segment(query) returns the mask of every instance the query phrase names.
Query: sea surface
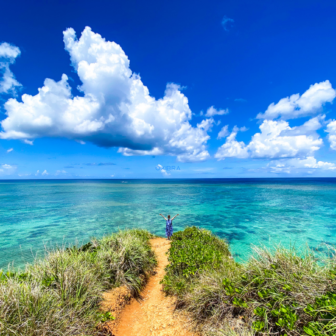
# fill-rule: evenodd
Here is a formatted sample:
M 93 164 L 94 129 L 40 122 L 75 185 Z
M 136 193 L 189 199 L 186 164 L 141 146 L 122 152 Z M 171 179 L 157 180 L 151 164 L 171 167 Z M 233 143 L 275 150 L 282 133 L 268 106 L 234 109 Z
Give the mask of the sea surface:
M 312 179 L 239 179 L 155 180 L 42 180 L 20 181 L 0 181 L 0 268 L 6 268 L 10 262 L 15 267 L 21 267 L 26 263 L 43 256 L 47 249 L 84 243 L 94 236 L 99 237 L 126 228 L 144 228 L 162 237 L 165 233 L 165 221 L 158 214 L 171 215 L 180 214 L 174 221 L 174 230 L 180 230 L 187 226 L 195 225 L 210 230 L 221 237 L 227 239 L 236 260 L 243 261 L 249 257 L 253 245 L 263 245 L 270 246 L 275 243 L 281 243 L 287 247 L 293 245 L 324 249 L 324 243 L 336 246 L 336 179 L 327 178 Z

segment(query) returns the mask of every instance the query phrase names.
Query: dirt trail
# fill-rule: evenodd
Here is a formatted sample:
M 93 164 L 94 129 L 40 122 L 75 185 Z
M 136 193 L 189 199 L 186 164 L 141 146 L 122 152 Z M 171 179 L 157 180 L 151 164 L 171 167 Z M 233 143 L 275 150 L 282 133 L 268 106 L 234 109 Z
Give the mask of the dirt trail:
M 169 250 L 170 242 L 162 238 L 156 238 L 151 240 L 151 245 L 157 256 L 158 262 L 157 273 L 149 279 L 149 281 L 142 293 L 143 300 L 139 301 L 132 299 L 131 303 L 124 308 L 118 320 L 118 325 L 115 334 L 117 336 L 197 336 L 187 330 L 188 319 L 180 314 L 174 313 L 175 301 L 174 297 L 168 297 L 164 294 L 160 282 L 165 274 L 164 267 L 168 264 L 166 252 Z

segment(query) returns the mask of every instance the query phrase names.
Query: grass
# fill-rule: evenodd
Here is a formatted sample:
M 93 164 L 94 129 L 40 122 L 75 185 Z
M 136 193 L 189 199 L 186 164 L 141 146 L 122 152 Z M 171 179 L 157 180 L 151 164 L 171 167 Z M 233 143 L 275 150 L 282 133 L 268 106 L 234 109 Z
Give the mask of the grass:
M 266 249 L 255 248 L 254 254 L 246 264 L 237 264 L 230 256 L 227 244 L 206 231 L 195 228 L 189 228 L 184 231 L 172 236 L 172 245 L 169 257 L 170 263 L 167 268 L 167 274 L 163 281 L 165 292 L 178 296 L 178 305 L 189 312 L 196 322 L 201 333 L 207 335 L 273 335 L 284 336 L 308 335 L 313 336 L 336 335 L 336 263 L 334 258 L 329 258 L 322 263 L 317 261 L 316 257 L 312 251 L 308 250 L 303 254 L 297 252 L 294 248 L 286 249 L 279 246 L 271 252 Z M 195 252 L 196 266 L 188 260 Z
M 0 335 L 12 336 L 17 335 L 33 336 L 102 335 L 99 325 L 103 322 L 114 318 L 111 314 L 100 312 L 99 307 L 104 291 L 124 284 L 131 288 L 135 295 L 139 292 L 156 263 L 155 257 L 149 245 L 150 234 L 144 230 L 126 230 L 98 240 L 94 239 L 80 248 L 62 249 L 48 253 L 46 258 L 26 267 L 25 272 L 18 273 L 9 271 L 5 273 L 0 270 Z

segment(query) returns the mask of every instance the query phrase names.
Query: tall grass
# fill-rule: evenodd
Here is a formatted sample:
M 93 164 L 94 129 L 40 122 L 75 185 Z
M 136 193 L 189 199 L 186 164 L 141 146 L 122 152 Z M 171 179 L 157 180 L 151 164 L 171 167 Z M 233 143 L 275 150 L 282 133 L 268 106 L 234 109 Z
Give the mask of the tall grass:
M 246 264 L 238 264 L 227 256 L 223 258 L 221 264 L 214 267 L 210 261 L 207 266 L 203 265 L 201 271 L 184 287 L 178 286 L 180 277 L 177 273 L 169 272 L 165 281 L 175 287 L 167 287 L 167 292 L 178 296 L 179 306 L 187 310 L 192 316 L 197 324 L 200 331 L 207 335 L 253 335 L 286 335 L 290 336 L 303 335 L 319 336 L 326 335 L 336 335 L 336 263 L 334 258 L 330 258 L 322 262 L 318 262 L 315 254 L 309 250 L 304 253 L 298 253 L 295 248 L 287 249 L 279 246 L 272 251 L 262 248 L 255 248 L 254 254 Z M 172 252 L 170 267 L 174 267 L 176 254 Z M 174 243 L 174 234 L 172 238 Z
M 49 252 L 45 259 L 38 261 L 34 264 L 27 266 L 25 272 L 17 273 L 9 271 L 5 273 L 1 272 L 0 281 L 0 335 L 12 336 L 16 335 L 35 336 L 99 335 L 103 334 L 97 327 L 103 321 L 112 317 L 99 311 L 99 305 L 104 291 L 123 284 L 131 288 L 134 294 L 139 292 L 156 263 L 155 257 L 150 248 L 149 241 L 151 236 L 146 230 L 129 230 L 117 233 L 99 240 L 94 239 L 89 243 L 80 248 L 76 247 Z

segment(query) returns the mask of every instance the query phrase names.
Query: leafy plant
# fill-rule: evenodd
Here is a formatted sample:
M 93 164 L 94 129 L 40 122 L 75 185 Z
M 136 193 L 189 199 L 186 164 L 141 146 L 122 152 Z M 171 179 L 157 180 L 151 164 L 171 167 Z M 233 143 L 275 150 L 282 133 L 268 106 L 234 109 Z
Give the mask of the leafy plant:
M 327 292 L 326 294 L 316 298 L 314 304 L 308 304 L 304 311 L 307 314 L 312 317 L 314 321 L 308 323 L 303 329 L 305 333 L 312 336 L 327 335 L 334 335 L 336 332 L 336 326 L 335 322 L 336 318 L 336 294 L 331 292 Z
M 204 270 L 210 268 L 217 269 L 222 263 L 224 258 L 227 258 L 230 254 L 228 246 L 226 243 L 215 236 L 209 231 L 194 227 L 190 227 L 182 231 L 173 234 L 171 246 L 169 252 L 169 264 L 166 268 L 166 274 L 162 282 L 164 289 L 167 293 L 173 293 L 177 294 L 186 290 L 189 279 L 196 277 Z
M 293 248 L 286 249 L 279 246 L 272 250 L 254 248 L 254 254 L 246 264 L 238 264 L 231 259 L 229 254 L 224 252 L 219 238 L 213 237 L 214 243 L 209 246 L 197 247 L 199 241 L 206 241 L 208 233 L 204 230 L 193 228 L 189 228 L 177 234 L 173 240 L 169 258 L 170 263 L 167 269 L 167 274 L 163 282 L 166 293 L 178 295 L 178 306 L 191 313 L 199 328 L 204 334 L 215 335 L 222 335 L 221 330 L 229 330 L 226 326 L 235 325 L 234 320 L 243 316 L 244 325 L 241 330 L 252 329 L 251 333 L 256 335 L 293 336 L 303 335 L 318 336 L 336 336 L 336 257 L 319 261 L 313 251 L 309 250 L 298 251 Z M 205 254 L 204 260 L 199 256 L 200 252 Z M 192 274 L 183 271 L 192 269 Z
M 97 319 L 100 321 L 98 322 L 104 323 L 108 321 L 115 320 L 115 317 L 109 312 L 105 312 L 103 313 L 98 313 L 97 315 Z

